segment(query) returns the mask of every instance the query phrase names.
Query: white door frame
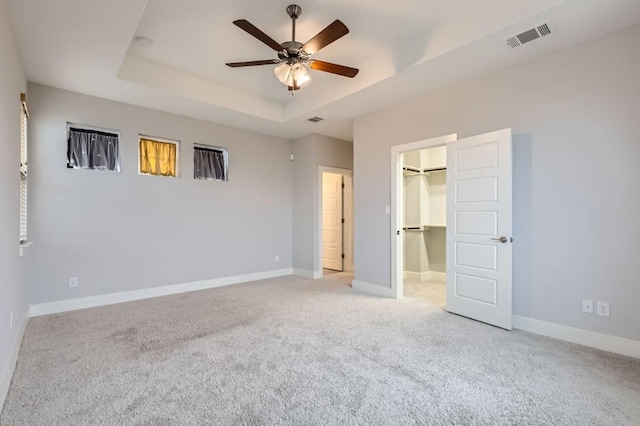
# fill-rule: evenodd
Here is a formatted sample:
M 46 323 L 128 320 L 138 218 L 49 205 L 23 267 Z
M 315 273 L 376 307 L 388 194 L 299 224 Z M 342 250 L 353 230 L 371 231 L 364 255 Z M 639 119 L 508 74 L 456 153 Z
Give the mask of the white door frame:
M 322 189 L 323 183 L 322 174 L 326 172 L 343 175 L 345 184 L 343 205 L 345 222 L 343 229 L 343 247 L 345 256 L 342 269 L 346 272 L 353 272 L 353 189 L 352 170 L 325 166 L 318 166 L 318 182 L 316 198 L 316 204 L 318 207 L 314 213 L 316 217 L 314 221 L 314 232 L 316 239 L 314 258 L 314 278 L 319 278 L 323 276 L 322 261 L 322 220 L 323 202 Z
M 401 161 L 403 153 L 446 145 L 449 142 L 457 140 L 457 133 L 439 137 L 417 141 L 405 144 L 392 146 L 391 151 L 391 250 L 391 282 L 392 292 L 395 298 L 399 298 L 403 297 L 403 290 L 404 240 L 402 231 L 404 212 L 403 187 L 403 173 Z

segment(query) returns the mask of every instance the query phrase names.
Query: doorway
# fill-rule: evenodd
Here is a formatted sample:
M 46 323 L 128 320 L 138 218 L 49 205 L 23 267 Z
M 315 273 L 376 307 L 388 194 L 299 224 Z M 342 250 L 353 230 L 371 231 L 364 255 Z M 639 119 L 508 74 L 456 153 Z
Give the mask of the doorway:
M 446 162 L 446 145 L 433 147 L 402 153 L 403 185 L 403 205 L 404 213 L 402 230 L 404 255 L 403 274 L 403 289 L 405 295 L 423 300 L 432 305 L 444 309 L 446 305 Z
M 321 276 L 337 278 L 344 280 L 353 276 L 353 239 L 352 234 L 353 230 L 352 211 L 352 177 L 351 170 L 320 166 L 319 171 L 319 207 L 318 211 L 319 221 L 317 253 L 316 257 Z
M 507 329 L 512 328 L 512 191 L 511 128 L 457 140 L 456 134 L 391 147 L 391 198 L 392 232 L 391 283 L 394 296 L 400 299 L 405 293 L 405 247 L 406 243 L 405 235 L 409 232 L 429 232 L 439 224 L 445 229 L 446 265 L 446 311 Z M 435 216 L 405 215 L 405 172 L 423 176 L 434 171 L 422 165 L 414 166 L 403 164 L 413 154 L 405 154 L 446 145 L 446 223 L 429 223 Z M 417 273 L 426 273 L 433 276 L 432 272 L 420 269 Z M 417 224 L 407 223 L 405 219 L 416 220 Z M 426 241 L 423 246 L 426 251 Z
M 344 270 L 344 249 L 343 245 L 344 233 L 344 179 L 343 175 L 335 173 L 325 172 L 322 175 L 322 266 L 323 270 L 327 270 L 341 272 Z

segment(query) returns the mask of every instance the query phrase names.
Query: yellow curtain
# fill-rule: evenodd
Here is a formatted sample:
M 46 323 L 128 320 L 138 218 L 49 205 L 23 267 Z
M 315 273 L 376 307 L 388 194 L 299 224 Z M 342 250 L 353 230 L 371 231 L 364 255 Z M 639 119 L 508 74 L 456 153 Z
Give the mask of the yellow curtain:
M 176 152 L 177 145 L 172 143 L 168 143 L 140 138 L 140 173 L 176 177 Z

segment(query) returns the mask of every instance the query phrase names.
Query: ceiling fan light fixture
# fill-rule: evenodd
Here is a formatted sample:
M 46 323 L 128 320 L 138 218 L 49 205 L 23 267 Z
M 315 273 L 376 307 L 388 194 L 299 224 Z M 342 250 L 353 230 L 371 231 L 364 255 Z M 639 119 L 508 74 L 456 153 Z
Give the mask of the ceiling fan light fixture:
M 311 80 L 306 67 L 299 62 L 297 62 L 292 64 L 284 63 L 276 67 L 274 71 L 278 79 L 281 83 L 291 87 L 299 87 Z
M 231 68 L 279 64 L 274 70 L 276 76 L 281 83 L 287 86 L 289 91 L 294 92 L 311 80 L 308 69 L 321 71 L 352 78 L 358 74 L 358 69 L 313 59 L 310 56 L 349 33 L 348 28 L 339 20 L 335 20 L 321 31 L 305 43 L 296 41 L 296 19 L 301 15 L 301 7 L 294 4 L 287 7 L 287 13 L 292 21 L 292 33 L 291 40 L 281 43 L 276 41 L 245 19 L 238 19 L 232 23 L 274 50 L 277 54 L 277 59 L 225 63 Z

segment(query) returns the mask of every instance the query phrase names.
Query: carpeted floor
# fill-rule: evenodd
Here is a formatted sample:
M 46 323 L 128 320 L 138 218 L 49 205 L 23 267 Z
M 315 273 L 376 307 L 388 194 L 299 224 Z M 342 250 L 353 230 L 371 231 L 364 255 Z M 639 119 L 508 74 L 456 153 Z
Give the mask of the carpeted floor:
M 447 313 L 424 299 L 408 297 L 398 301 L 360 294 L 339 280 L 323 279 L 312 281 L 292 276 L 191 293 L 36 318 L 30 320 L 6 404 L 0 416 L 0 425 L 233 425 L 425 424 L 430 425 L 640 425 L 640 361 L 518 331 L 509 332 Z

